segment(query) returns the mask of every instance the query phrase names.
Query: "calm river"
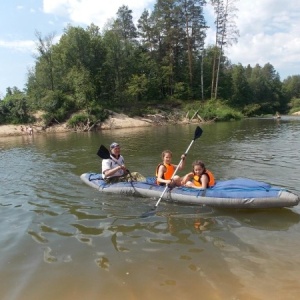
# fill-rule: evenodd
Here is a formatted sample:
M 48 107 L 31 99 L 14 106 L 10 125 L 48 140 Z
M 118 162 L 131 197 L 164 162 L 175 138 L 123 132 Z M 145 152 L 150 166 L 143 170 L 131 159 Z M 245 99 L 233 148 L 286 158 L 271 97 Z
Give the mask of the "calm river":
M 0 265 L 0 300 L 18 300 L 137 299 L 217 299 L 256 299 L 299 299 L 300 291 L 300 207 L 285 209 L 255 210 L 218 210 L 207 207 L 187 206 L 161 202 L 153 216 L 146 218 L 139 217 L 153 207 L 157 200 L 124 196 L 103 194 L 85 185 L 78 177 L 85 172 L 99 172 L 101 159 L 95 155 L 101 143 L 107 147 L 114 141 L 120 142 L 128 170 L 137 171 L 147 176 L 153 176 L 162 151 L 167 148 L 173 150 L 173 163 L 177 164 L 193 138 L 196 125 L 171 126 L 105 131 L 94 133 L 68 133 L 0 138 L 0 244 L 1 248 Z M 195 141 L 188 154 L 186 172 L 194 159 L 201 158 L 218 179 L 229 179 L 237 177 L 246 177 L 285 187 L 300 195 L 300 162 L 299 158 L 300 140 L 300 117 L 284 117 L 279 121 L 272 119 L 249 119 L 238 122 L 220 123 L 202 125 L 203 135 Z

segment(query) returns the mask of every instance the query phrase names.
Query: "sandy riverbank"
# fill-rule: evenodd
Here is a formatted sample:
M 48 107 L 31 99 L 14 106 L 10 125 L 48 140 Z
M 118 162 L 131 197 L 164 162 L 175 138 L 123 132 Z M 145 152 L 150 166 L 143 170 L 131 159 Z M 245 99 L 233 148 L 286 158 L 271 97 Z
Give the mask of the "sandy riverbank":
M 146 119 L 140 118 L 131 118 L 123 114 L 114 113 L 111 117 L 104 122 L 97 128 L 98 130 L 117 129 L 125 128 L 142 127 L 152 126 L 156 124 L 153 120 L 145 118 Z M 23 124 L 18 125 L 0 125 L 0 137 L 14 136 L 25 135 L 29 135 L 29 131 L 25 129 L 30 126 Z M 39 124 L 33 124 L 32 128 L 33 130 L 33 134 L 57 133 L 62 132 L 70 132 L 75 130 L 68 127 L 66 123 L 60 123 L 45 129 Z
M 154 126 L 158 124 L 157 121 L 152 118 L 131 118 L 126 115 L 122 114 L 113 113 L 111 117 L 101 124 L 98 128 L 98 130 L 118 129 L 125 128 L 143 127 Z M 21 124 L 19 125 L 0 125 L 0 137 L 14 136 L 23 135 L 29 135 L 28 130 L 26 133 L 26 125 Z M 60 123 L 45 129 L 39 124 L 33 124 L 32 129 L 33 127 L 33 134 L 57 133 L 62 132 L 69 132 L 74 130 L 67 127 L 66 123 Z M 292 114 L 294 116 L 300 116 L 300 111 Z M 180 123 L 190 123 L 191 121 L 184 120 Z M 24 130 L 21 130 L 21 125 Z M 196 122 L 198 121 L 194 120 Z

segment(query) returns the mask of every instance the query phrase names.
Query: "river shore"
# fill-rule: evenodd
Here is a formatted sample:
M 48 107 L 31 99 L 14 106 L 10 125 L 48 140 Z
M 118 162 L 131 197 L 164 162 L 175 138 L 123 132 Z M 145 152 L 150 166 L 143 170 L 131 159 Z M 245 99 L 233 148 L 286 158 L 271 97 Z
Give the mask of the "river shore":
M 143 118 L 139 117 L 133 118 L 127 116 L 123 114 L 113 113 L 108 119 L 99 126 L 98 126 L 96 130 L 106 130 L 127 128 L 140 127 L 156 126 L 165 124 L 169 124 L 170 122 L 159 115 L 155 115 L 149 116 Z M 0 125 L 0 137 L 16 136 L 25 135 L 30 135 L 29 125 L 23 124 L 18 125 Z M 76 130 L 67 126 L 67 123 L 56 124 L 52 126 L 45 128 L 39 123 L 35 123 L 37 124 L 32 124 L 32 134 L 52 133 L 69 132 L 76 131 Z M 185 119 L 179 122 L 182 124 L 193 123 L 201 123 L 200 119 L 196 119 L 190 120 Z M 294 116 L 300 116 L 300 111 L 292 114 Z
M 92 127 L 92 130 L 107 130 L 127 128 L 141 127 L 145 127 L 161 125 L 169 123 L 163 117 L 158 115 L 152 116 L 148 116 L 144 118 L 139 117 L 133 118 L 129 117 L 124 114 L 113 113 L 107 120 L 99 125 L 96 129 Z M 17 136 L 34 134 L 56 133 L 77 131 L 73 128 L 69 128 L 66 123 L 57 124 L 44 128 L 40 122 L 31 125 L 32 130 L 31 132 L 29 124 L 9 125 L 0 125 L 0 137 Z M 180 123 L 190 123 L 193 121 L 184 120 Z M 200 120 L 193 120 L 198 122 Z

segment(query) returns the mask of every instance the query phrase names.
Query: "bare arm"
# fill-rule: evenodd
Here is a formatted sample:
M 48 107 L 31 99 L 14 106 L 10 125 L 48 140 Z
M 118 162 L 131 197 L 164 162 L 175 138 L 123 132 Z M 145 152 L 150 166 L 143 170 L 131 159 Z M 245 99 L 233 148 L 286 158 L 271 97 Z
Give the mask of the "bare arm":
M 183 170 L 185 166 L 185 156 L 186 158 L 185 154 L 182 154 L 181 156 L 181 160 L 179 165 L 178 170 Z M 175 167 L 176 169 L 176 166 Z
M 193 172 L 191 172 L 187 174 L 183 177 L 182 181 L 182 185 L 184 185 L 188 182 L 187 181 L 191 180 L 191 179 L 193 176 L 194 175 Z
M 208 176 L 206 174 L 202 174 L 201 176 L 201 180 L 202 188 L 207 188 L 208 186 Z
M 121 176 L 125 173 L 126 169 L 125 165 L 120 162 L 111 163 L 113 162 L 109 159 L 103 159 L 102 162 L 102 173 L 106 176 L 104 177 Z
M 126 169 L 125 165 L 121 165 L 123 166 L 116 166 L 115 168 L 109 169 L 104 171 L 104 173 L 106 177 L 110 177 L 112 176 L 117 172 L 122 169 L 124 172 Z

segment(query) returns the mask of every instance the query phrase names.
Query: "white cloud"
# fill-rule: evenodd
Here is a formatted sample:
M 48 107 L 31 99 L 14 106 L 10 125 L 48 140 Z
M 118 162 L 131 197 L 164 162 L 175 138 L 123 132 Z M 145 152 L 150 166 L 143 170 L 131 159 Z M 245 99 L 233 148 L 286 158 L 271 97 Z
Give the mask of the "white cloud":
M 57 14 L 69 18 L 72 22 L 84 24 L 89 25 L 93 23 L 97 25 L 102 29 L 108 20 L 115 17 L 118 10 L 122 5 L 126 5 L 130 9 L 132 10 L 132 15 L 135 22 L 141 15 L 144 9 L 150 7 L 157 1 L 153 0 L 112 0 L 114 1 L 95 0 L 43 0 L 43 6 L 44 12 L 50 14 Z
M 240 0 L 235 4 L 238 9 L 235 21 L 240 33 L 240 37 L 238 39 L 238 43 L 225 50 L 226 55 L 228 56 L 232 63 L 242 63 L 245 67 L 248 63 L 253 66 L 257 63 L 262 66 L 267 63 L 271 63 L 280 74 L 282 80 L 289 75 L 300 74 L 300 38 L 299 34 L 300 22 L 300 2 L 297 0 L 290 0 L 286 1 L 278 0 Z M 214 33 L 212 27 L 208 32 L 208 41 L 214 41 Z M 211 15 L 213 13 L 211 9 L 205 10 Z
M 265 63 L 271 63 L 277 71 L 281 73 L 282 77 L 297 74 L 296 64 L 300 70 L 300 43 L 299 39 L 300 17 L 300 2 L 297 0 L 290 0 L 286 1 L 278 0 L 240 0 L 235 2 L 237 9 L 236 15 L 238 16 L 235 20 L 240 33 L 238 43 L 224 50 L 227 56 L 234 63 L 242 63 L 245 67 L 248 63 L 253 66 L 257 63 L 263 66 Z M 89 25 L 93 22 L 102 29 L 111 18 L 115 18 L 118 8 L 126 4 L 133 12 L 134 23 L 141 15 L 143 10 L 153 6 L 157 0 L 114 0 L 105 2 L 104 0 L 43 0 L 43 6 L 44 12 L 48 14 L 59 15 L 69 19 L 71 23 L 75 23 Z M 214 16 L 212 7 L 208 4 L 205 8 L 206 17 L 208 24 L 212 27 L 207 30 L 207 36 L 206 45 L 213 44 L 215 40 L 214 27 Z
M 238 9 L 236 23 L 240 33 L 238 43 L 226 49 L 226 54 L 232 63 L 240 63 L 245 66 L 249 64 L 253 67 L 257 62 L 262 66 L 267 63 L 271 63 L 280 74 L 282 80 L 289 75 L 300 74 L 300 37 L 299 33 L 300 23 L 300 0 L 240 0 L 235 3 Z M 132 10 L 134 23 L 138 20 L 144 9 L 151 8 L 158 0 L 112 0 L 108 1 L 100 0 L 43 0 L 43 11 L 37 6 L 25 11 L 24 6 L 14 6 L 21 18 L 14 20 L 14 24 L 18 25 L 16 31 L 11 25 L 5 29 L 0 37 L 1 62 L 2 72 L 0 76 L 0 91 L 7 86 L 21 86 L 25 78 L 26 68 L 21 69 L 24 62 L 24 55 L 27 51 L 28 58 L 26 64 L 30 63 L 32 54 L 35 50 L 35 41 L 21 40 L 22 31 L 26 37 L 36 21 L 41 32 L 60 32 L 69 23 L 74 25 L 85 26 L 89 25 L 93 22 L 102 29 L 111 18 L 116 18 L 117 11 L 123 4 Z M 205 9 L 205 16 L 210 27 L 207 32 L 206 45 L 213 44 L 215 39 L 214 28 L 214 17 L 212 9 L 208 4 Z M 39 18 L 45 18 L 49 27 L 44 27 L 38 22 Z M 17 69 L 12 69 L 12 64 L 7 58 L 19 62 L 15 64 Z M 7 76 L 9 70 L 14 73 L 11 77 Z M 11 2 L 7 0 L 6 5 L 11 6 Z M 20 84 L 16 82 L 19 75 Z M 34 18 L 32 17 L 35 10 Z
M 15 50 L 21 52 L 33 52 L 36 46 L 35 42 L 31 40 L 18 40 L 10 41 L 0 40 L 0 47 L 2 47 L 8 49 Z

